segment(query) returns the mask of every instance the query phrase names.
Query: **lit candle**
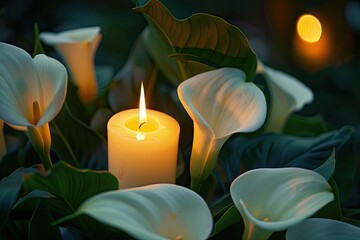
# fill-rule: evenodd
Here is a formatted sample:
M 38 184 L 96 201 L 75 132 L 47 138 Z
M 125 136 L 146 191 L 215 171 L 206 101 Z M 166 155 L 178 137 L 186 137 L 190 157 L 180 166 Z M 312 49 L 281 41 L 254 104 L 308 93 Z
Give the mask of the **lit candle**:
M 178 151 L 178 143 L 180 128 L 176 120 L 164 113 L 152 110 L 146 110 L 143 86 L 141 86 L 140 103 L 140 108 L 127 110 L 118 113 L 111 117 L 108 123 L 108 161 L 109 171 L 118 178 L 120 189 L 146 185 L 157 183 L 175 183 Z

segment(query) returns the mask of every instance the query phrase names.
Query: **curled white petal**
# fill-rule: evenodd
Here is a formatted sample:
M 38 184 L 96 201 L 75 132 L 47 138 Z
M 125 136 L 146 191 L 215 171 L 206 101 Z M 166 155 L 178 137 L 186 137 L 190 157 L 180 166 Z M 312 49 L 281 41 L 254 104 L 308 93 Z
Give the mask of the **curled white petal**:
M 51 121 L 58 113 L 62 107 L 65 100 L 67 89 L 67 72 L 65 68 L 61 63 L 54 59 L 46 56 L 46 55 L 41 54 L 35 56 L 34 61 L 35 69 L 39 79 L 41 83 L 42 99 L 40 107 L 41 107 L 42 115 L 37 125 L 41 126 L 46 123 Z
M 290 75 L 286 73 L 276 70 L 265 65 L 260 62 L 258 64 L 257 72 L 263 74 L 265 78 L 267 84 L 269 88 L 271 100 L 271 106 L 269 109 L 269 115 L 265 127 L 265 131 L 269 131 L 280 132 L 287 119 L 288 116 L 293 112 L 301 110 L 305 104 L 311 103 L 313 101 L 314 95 L 311 89 L 297 79 Z
M 79 98 L 85 103 L 92 103 L 97 96 L 98 89 L 94 64 L 94 56 L 102 37 L 100 33 L 100 27 L 90 27 L 88 28 L 84 28 L 66 31 L 59 33 L 54 33 L 44 32 L 40 34 L 40 39 L 47 44 L 55 47 L 66 63 L 70 71 L 75 84 L 79 88 L 78 91 Z
M 175 239 L 180 236 L 183 239 L 205 239 L 210 235 L 212 228 L 212 219 L 211 214 L 204 200 L 196 193 L 186 188 L 180 186 L 169 184 L 155 184 L 143 187 L 107 192 L 99 194 L 89 199 L 82 204 L 76 212 L 77 215 L 84 214 L 91 216 L 99 221 L 121 230 L 138 239 Z
M 95 38 L 99 35 L 101 28 L 99 27 L 86 27 L 88 28 L 83 28 L 65 31 L 59 33 L 43 32 L 40 35 L 40 39 L 49 45 L 53 45 L 69 43 L 87 42 L 91 42 L 95 40 Z
M 261 127 L 266 117 L 266 103 L 264 95 L 261 91 L 255 84 L 245 82 L 245 75 L 241 70 L 233 68 L 222 68 L 197 75 L 181 83 L 178 88 L 178 95 L 182 104 L 194 122 L 194 134 L 193 145 L 190 163 L 190 168 L 192 180 L 192 184 L 198 185 L 211 173 L 219 151 L 222 145 L 231 134 L 238 132 L 249 132 L 254 131 Z
M 233 181 L 230 188 L 230 192 L 234 203 L 242 215 L 245 224 L 244 239 L 267 239 L 272 232 L 284 230 L 294 225 L 311 216 L 323 206 L 334 199 L 331 187 L 323 177 L 317 173 L 309 170 L 298 168 L 285 168 L 273 169 L 268 168 L 264 169 L 257 169 L 246 172 Z M 265 238 L 261 238 L 262 234 Z
M 286 233 L 286 240 L 302 240 L 304 239 L 309 240 L 336 240 L 340 239 L 353 240 L 358 240 L 360 236 L 360 228 L 347 223 L 330 219 L 313 218 L 307 219 L 300 223 L 288 229 Z

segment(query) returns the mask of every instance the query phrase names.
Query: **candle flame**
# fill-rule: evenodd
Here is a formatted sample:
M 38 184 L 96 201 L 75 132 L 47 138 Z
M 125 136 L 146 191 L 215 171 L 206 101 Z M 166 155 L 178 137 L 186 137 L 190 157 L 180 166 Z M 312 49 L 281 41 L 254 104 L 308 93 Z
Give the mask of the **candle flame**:
M 139 106 L 139 129 L 140 129 L 142 125 L 146 124 L 147 120 L 146 111 L 145 97 L 143 83 L 141 83 L 140 101 Z

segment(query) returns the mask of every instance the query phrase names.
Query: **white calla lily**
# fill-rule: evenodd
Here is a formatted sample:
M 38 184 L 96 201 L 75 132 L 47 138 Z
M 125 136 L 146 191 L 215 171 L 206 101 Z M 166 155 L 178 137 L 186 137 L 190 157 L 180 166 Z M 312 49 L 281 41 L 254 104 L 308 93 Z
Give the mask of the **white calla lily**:
M 47 44 L 53 46 L 63 58 L 71 73 L 73 81 L 78 88 L 78 95 L 81 101 L 85 103 L 90 103 L 94 101 L 97 96 L 98 89 L 94 64 L 94 56 L 102 37 L 100 33 L 100 27 L 89 27 L 79 29 L 66 31 L 59 33 L 54 33 L 44 32 L 39 35 L 40 39 Z
M 236 178 L 231 185 L 230 191 L 233 202 L 240 212 L 244 220 L 245 228 L 243 235 L 244 240 L 250 239 L 263 240 L 268 239 L 272 232 L 285 230 L 311 216 L 322 207 L 329 202 L 333 201 L 334 197 L 330 185 L 322 176 L 315 172 L 306 169 L 296 168 L 280 168 L 274 169 L 268 168 L 251 170 L 245 173 Z
M 266 116 L 266 103 L 265 98 L 262 92 L 255 84 L 245 82 L 246 77 L 242 70 L 232 68 L 224 68 L 202 73 L 191 78 L 181 83 L 178 88 L 178 95 L 182 104 L 192 119 L 194 124 L 194 133 L 192 150 L 190 162 L 191 184 L 191 188 L 198 191 L 202 183 L 211 173 L 214 167 L 219 152 L 223 144 L 233 133 L 240 132 L 251 132 L 256 130 L 262 126 Z
M 270 93 L 271 99 L 271 105 L 269 109 L 269 113 L 266 122 L 264 131 L 269 132 L 281 132 L 284 125 L 289 115 L 293 112 L 301 110 L 305 104 L 312 102 L 314 97 L 313 92 L 304 84 L 292 76 L 280 71 L 276 70 L 264 65 L 260 62 L 258 62 L 257 73 L 259 74 L 263 74 L 268 85 Z
M 338 221 L 332 219 L 314 218 L 310 218 L 312 219 L 307 219 L 300 223 L 288 229 L 286 233 L 286 240 L 304 240 L 302 239 L 310 240 L 336 240 L 340 239 L 353 240 L 358 240 L 360 237 L 360 228 L 349 224 L 344 222 Z
M 155 184 L 147 186 L 107 192 L 99 194 L 85 201 L 78 209 L 74 215 L 86 214 L 101 222 L 123 231 L 137 239 L 157 239 L 161 240 L 168 239 L 176 240 L 184 239 L 199 240 L 208 238 L 211 232 L 213 223 L 210 211 L 205 201 L 196 193 L 186 188 L 177 185 L 169 184 Z
M 26 127 L 31 141 L 43 161 L 44 166 L 47 170 L 51 165 L 49 153 L 51 143 L 50 132 L 48 124 L 57 114 L 61 109 L 65 99 L 67 87 L 67 73 L 65 67 L 59 62 L 42 54 L 35 56 L 34 59 L 24 50 L 8 44 L 0 43 L 0 118 L 9 124 L 21 127 Z

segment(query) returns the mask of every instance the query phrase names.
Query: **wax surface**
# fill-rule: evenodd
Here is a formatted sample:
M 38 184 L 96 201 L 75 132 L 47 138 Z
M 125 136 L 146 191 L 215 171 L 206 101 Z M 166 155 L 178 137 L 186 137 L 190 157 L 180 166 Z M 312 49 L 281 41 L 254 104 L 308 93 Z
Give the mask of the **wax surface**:
M 138 128 L 139 124 L 139 109 L 129 109 L 116 114 L 108 121 L 108 159 L 109 171 L 117 177 L 119 181 L 119 188 L 121 189 L 157 183 L 175 183 L 178 151 L 178 142 L 180 130 L 179 124 L 173 118 L 166 114 L 152 110 L 147 110 L 147 123 Z

